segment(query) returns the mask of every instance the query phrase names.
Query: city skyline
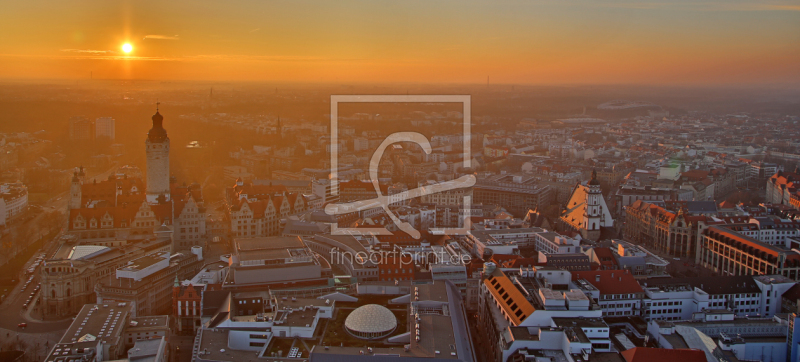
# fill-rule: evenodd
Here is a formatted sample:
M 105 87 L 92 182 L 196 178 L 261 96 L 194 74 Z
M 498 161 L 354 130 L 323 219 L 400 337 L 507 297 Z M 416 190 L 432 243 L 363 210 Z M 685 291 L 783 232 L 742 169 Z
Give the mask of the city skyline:
M 4 2 L 0 23 L 0 362 L 142 362 L 337 361 L 486 362 L 543 361 L 665 362 L 800 361 L 800 0 L 432 0 L 230 0 L 144 0 L 52 2 Z

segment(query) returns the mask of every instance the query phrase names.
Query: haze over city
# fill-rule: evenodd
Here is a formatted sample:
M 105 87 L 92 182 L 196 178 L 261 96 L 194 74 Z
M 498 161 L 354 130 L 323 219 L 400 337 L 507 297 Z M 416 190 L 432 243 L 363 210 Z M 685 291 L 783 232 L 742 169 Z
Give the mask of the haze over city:
M 800 362 L 800 87 L 800 1 L 539 0 L 519 1 L 206 1 L 47 1 L 4 2 L 0 9 L 0 362 L 92 362 L 439 362 L 723 362 Z

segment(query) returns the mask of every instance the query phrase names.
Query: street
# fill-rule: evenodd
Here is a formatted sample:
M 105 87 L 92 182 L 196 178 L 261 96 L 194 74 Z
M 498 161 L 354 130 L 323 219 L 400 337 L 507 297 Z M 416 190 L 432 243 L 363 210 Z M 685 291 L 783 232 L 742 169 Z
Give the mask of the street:
M 192 348 L 194 340 L 194 336 L 184 336 L 172 335 L 170 342 L 170 361 L 175 362 L 190 362 L 191 360 Z
M 37 269 L 33 276 L 33 280 L 26 288 L 25 283 L 28 277 L 23 278 L 10 293 L 6 299 L 0 306 L 0 328 L 15 330 L 26 333 L 46 333 L 61 330 L 65 330 L 70 324 L 72 320 L 68 320 L 49 322 L 42 322 L 32 319 L 28 313 L 39 305 L 33 302 L 28 306 L 28 310 L 23 310 L 23 306 L 30 295 L 34 290 L 40 277 Z M 21 323 L 27 323 L 27 327 L 23 329 L 17 326 Z M 29 264 L 39 253 L 36 253 L 26 265 L 26 269 Z M 38 292 L 35 298 L 38 299 Z
M 2 293 L 8 296 L 0 305 L 0 329 L 5 330 L 4 339 L 14 337 L 15 333 L 23 339 L 30 339 L 35 342 L 44 343 L 58 341 L 63 333 L 71 323 L 71 319 L 43 322 L 31 316 L 34 309 L 39 307 L 37 294 L 26 310 L 22 308 L 36 287 L 40 279 L 39 268 L 32 274 L 33 278 L 32 282 L 25 288 L 25 283 L 30 276 L 25 273 L 37 256 L 42 252 L 46 253 L 46 257 L 50 257 L 59 245 L 57 240 L 63 234 L 63 230 L 49 240 L 45 240 L 41 250 L 34 253 L 15 276 L 20 281 L 13 289 Z M 57 211 L 66 213 L 69 197 L 69 192 L 64 192 L 55 196 L 40 206 L 42 211 L 28 222 L 35 226 L 38 218 L 42 218 L 46 213 Z M 92 177 L 103 180 L 116 171 L 116 165 Z M 48 234 L 46 230 L 37 229 L 35 235 L 31 239 L 31 243 Z M 26 328 L 18 327 L 22 323 L 27 323 Z

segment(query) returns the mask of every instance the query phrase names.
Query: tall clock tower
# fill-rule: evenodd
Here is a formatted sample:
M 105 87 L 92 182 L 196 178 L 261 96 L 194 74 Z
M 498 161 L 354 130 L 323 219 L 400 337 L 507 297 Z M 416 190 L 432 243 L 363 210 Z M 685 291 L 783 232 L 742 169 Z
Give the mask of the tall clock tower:
M 166 131 L 163 127 L 163 117 L 157 110 L 156 114 L 152 116 L 152 127 L 149 131 L 146 141 L 146 156 L 147 160 L 146 171 L 146 199 L 149 204 L 156 204 L 161 200 L 166 201 L 170 201 L 169 168 L 169 156 L 170 142 Z

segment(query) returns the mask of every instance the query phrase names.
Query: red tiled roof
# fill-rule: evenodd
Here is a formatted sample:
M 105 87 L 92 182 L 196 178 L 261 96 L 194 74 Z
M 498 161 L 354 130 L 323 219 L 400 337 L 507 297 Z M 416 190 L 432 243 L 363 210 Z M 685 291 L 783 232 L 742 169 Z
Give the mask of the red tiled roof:
M 505 262 L 518 259 L 521 259 L 522 257 L 518 255 L 500 254 L 493 254 L 489 261 L 493 262 L 494 263 L 499 266 L 503 265 Z
M 794 192 L 798 188 L 800 180 L 800 175 L 794 173 L 788 172 L 779 172 L 770 177 L 770 182 L 772 182 L 777 186 L 784 186 L 789 189 L 790 192 Z
M 141 179 L 135 178 L 112 178 L 107 180 L 87 182 L 81 185 L 81 204 L 84 205 L 90 201 L 98 201 L 103 200 L 112 206 L 116 205 L 115 202 L 120 202 L 119 198 L 132 196 L 144 198 L 144 187 Z M 121 195 L 116 195 L 119 188 Z
M 696 181 L 707 179 L 709 174 L 709 171 L 701 170 L 689 170 L 691 171 L 682 172 L 681 177 L 685 177 L 691 180 Z
M 126 206 L 112 207 L 88 208 L 74 209 L 70 210 L 69 221 L 69 229 L 72 230 L 74 225 L 73 223 L 76 217 L 80 214 L 86 221 L 87 230 L 90 228 L 89 221 L 94 217 L 99 225 L 102 221 L 102 217 L 108 213 L 113 218 L 114 228 L 120 228 L 122 222 L 126 222 L 127 225 L 130 226 L 130 222 L 134 219 L 139 208 L 139 205 L 124 205 Z
M 613 253 L 611 249 L 607 247 L 597 247 L 593 249 L 601 266 L 616 266 L 617 264 L 616 260 L 613 255 Z
M 744 223 L 748 223 L 750 219 L 750 216 L 719 216 L 716 218 L 718 218 L 730 224 Z
M 354 180 L 339 182 L 339 190 L 350 189 L 358 189 L 375 192 L 374 186 L 371 181 Z M 388 190 L 389 185 L 385 184 L 379 184 L 379 188 L 384 195 Z
M 276 194 L 284 194 L 289 192 L 285 185 L 255 185 L 251 183 L 246 183 L 241 186 L 238 185 L 228 189 L 229 191 L 228 195 L 232 195 L 237 198 L 238 198 L 240 194 L 246 194 L 248 198 L 261 198 Z
M 627 270 L 599 270 L 595 271 L 576 271 L 572 273 L 572 280 L 575 281 L 580 279 L 584 279 L 598 289 L 601 294 L 629 294 L 642 293 L 643 290 L 639 284 Z M 599 275 L 599 281 L 597 277 Z
M 518 259 L 508 260 L 503 262 L 502 266 L 506 268 L 515 268 L 535 266 L 545 266 L 547 263 L 539 263 L 537 259 L 531 258 L 516 258 Z
M 484 280 L 484 284 L 508 317 L 513 325 L 517 326 L 535 311 L 535 309 L 509 278 L 501 270 L 496 270 L 491 276 Z
M 706 356 L 704 352 L 700 350 L 690 349 L 666 349 L 658 348 L 637 347 L 624 351 L 620 353 L 626 362 L 672 362 L 676 361 L 685 362 L 706 362 Z
M 468 275 L 471 275 L 479 269 L 482 269 L 484 265 L 484 261 L 480 259 L 471 259 L 467 266 Z

